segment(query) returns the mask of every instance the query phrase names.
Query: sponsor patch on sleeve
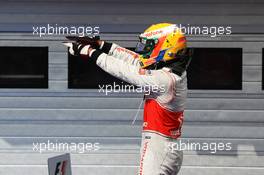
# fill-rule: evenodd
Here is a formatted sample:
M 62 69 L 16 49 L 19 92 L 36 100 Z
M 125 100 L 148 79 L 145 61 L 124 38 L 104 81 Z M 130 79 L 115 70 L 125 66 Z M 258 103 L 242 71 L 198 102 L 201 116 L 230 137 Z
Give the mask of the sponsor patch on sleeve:
M 152 74 L 151 70 L 147 70 L 147 69 L 140 68 L 139 70 L 139 74 L 142 75 L 152 75 Z
M 135 59 L 139 57 L 140 56 L 136 53 L 130 50 L 120 47 L 116 48 L 116 50 L 120 53 L 126 53 L 130 55 L 134 58 L 135 58 Z

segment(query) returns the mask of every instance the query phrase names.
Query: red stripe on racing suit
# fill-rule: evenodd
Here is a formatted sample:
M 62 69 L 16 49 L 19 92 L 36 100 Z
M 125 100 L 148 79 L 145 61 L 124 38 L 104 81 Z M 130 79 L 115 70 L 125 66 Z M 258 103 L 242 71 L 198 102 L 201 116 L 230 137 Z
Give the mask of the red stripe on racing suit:
M 183 111 L 176 112 L 170 111 L 166 109 L 161 107 L 157 102 L 156 100 L 152 99 L 147 99 L 145 103 L 144 110 L 144 119 L 143 130 L 146 131 L 152 131 L 157 132 L 165 136 L 167 136 L 171 138 L 176 138 L 180 137 L 181 133 L 181 129 L 183 121 Z

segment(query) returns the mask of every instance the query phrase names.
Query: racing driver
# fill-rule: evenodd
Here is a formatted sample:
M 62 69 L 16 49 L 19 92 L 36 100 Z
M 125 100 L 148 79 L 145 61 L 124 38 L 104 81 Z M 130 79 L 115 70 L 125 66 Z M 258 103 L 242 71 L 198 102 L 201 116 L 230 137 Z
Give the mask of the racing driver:
M 182 164 L 183 154 L 181 150 L 173 150 L 170 143 L 176 143 L 181 135 L 181 130 L 183 122 L 183 116 L 187 93 L 187 80 L 186 71 L 191 59 L 190 50 L 186 48 L 186 38 L 178 28 L 174 24 L 166 23 L 160 23 L 151 26 L 144 31 L 139 37 L 140 42 L 137 45 L 135 52 L 128 50 L 113 43 L 106 42 L 99 39 L 90 41 L 85 44 L 78 42 L 69 42 L 64 44 L 69 47 L 69 52 L 74 55 L 85 56 L 95 63 L 105 71 L 114 76 L 122 80 L 137 86 L 145 87 L 151 91 L 151 87 L 155 87 L 156 91 L 152 91 L 149 95 L 145 95 L 143 131 L 142 135 L 141 154 L 138 175 L 177 175 Z

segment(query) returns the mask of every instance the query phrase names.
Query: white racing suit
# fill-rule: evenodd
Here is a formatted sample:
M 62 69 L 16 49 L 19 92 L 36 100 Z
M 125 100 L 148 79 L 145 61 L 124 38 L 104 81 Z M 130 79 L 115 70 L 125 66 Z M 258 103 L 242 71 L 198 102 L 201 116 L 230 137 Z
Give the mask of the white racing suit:
M 159 70 L 149 70 L 141 69 L 138 58 L 136 53 L 121 47 L 115 44 L 104 43 L 101 49 L 103 51 L 96 50 L 90 55 L 91 59 L 95 60 L 97 65 L 107 72 L 116 77 L 137 86 L 146 87 L 145 89 L 151 90 L 150 95 L 145 95 L 143 132 L 142 137 L 141 154 L 138 175 L 176 175 L 179 171 L 182 163 L 183 155 L 180 150 L 173 150 L 168 146 L 172 143 L 177 142 L 177 138 L 181 136 L 181 129 L 183 121 L 183 113 L 186 99 L 187 89 L 187 83 L 186 72 L 179 76 L 171 72 L 171 70 L 167 68 L 163 68 Z

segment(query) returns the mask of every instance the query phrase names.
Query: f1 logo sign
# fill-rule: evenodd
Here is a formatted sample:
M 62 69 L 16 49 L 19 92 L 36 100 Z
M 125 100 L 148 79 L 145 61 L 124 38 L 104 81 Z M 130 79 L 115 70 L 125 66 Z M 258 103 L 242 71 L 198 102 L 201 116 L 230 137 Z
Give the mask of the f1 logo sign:
M 66 159 L 65 161 L 59 162 L 56 164 L 56 167 L 54 175 L 65 175 L 65 171 L 67 163 Z

